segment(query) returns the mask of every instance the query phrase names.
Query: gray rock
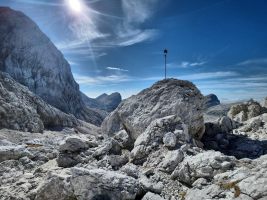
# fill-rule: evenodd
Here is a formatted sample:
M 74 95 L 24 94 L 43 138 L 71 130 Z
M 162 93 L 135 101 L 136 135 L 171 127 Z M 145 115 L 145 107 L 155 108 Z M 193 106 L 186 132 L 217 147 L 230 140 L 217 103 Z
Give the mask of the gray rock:
M 204 97 L 204 107 L 205 109 L 209 108 L 213 106 L 219 105 L 220 103 L 219 99 L 218 98 L 215 94 L 210 94 Z
M 235 164 L 235 158 L 233 157 L 228 157 L 223 155 L 222 153 L 213 151 L 205 151 L 207 152 L 200 153 L 194 156 L 190 157 L 185 157 L 185 158 L 182 163 L 179 164 L 173 172 L 172 174 L 172 178 L 176 179 L 177 177 L 180 182 L 182 182 L 191 185 L 199 178 L 212 179 L 216 174 L 221 173 L 233 168 Z
M 127 199 L 134 200 L 139 190 L 139 184 L 137 180 L 131 177 L 120 174 L 116 172 L 108 171 L 92 168 L 93 169 L 77 168 L 73 168 L 70 170 L 66 170 L 58 174 L 53 173 L 38 187 L 37 192 L 35 199 L 41 200 L 50 199 L 58 199 L 62 200 L 69 199 L 89 200 L 98 199 L 123 200 Z
M 88 146 L 87 141 L 83 140 L 84 139 L 77 137 L 75 137 L 71 136 L 73 137 L 69 137 L 60 145 L 59 150 L 59 152 L 78 152 L 87 150 L 89 148 L 89 144 Z
M 119 132 L 115 134 L 113 138 L 118 142 L 123 149 L 129 149 L 133 147 L 133 142 L 126 131 L 124 130 L 123 130 L 119 131 Z
M 82 160 L 80 156 L 79 157 L 80 152 L 85 151 L 89 148 L 89 146 L 86 141 L 78 137 L 69 137 L 61 144 L 59 148 L 59 152 L 60 152 L 57 159 L 58 166 L 61 167 L 67 168 L 68 167 L 72 167 L 81 162 L 82 162 Z
M 0 115 L 2 116 L 0 122 L 0 128 L 6 128 L 24 131 L 37 132 L 42 132 L 44 128 L 61 127 L 69 126 L 71 127 L 75 127 L 79 124 L 78 120 L 74 117 L 66 114 L 44 102 L 42 99 L 31 92 L 25 87 L 21 85 L 12 79 L 8 74 L 0 72 Z
M 150 123 L 156 119 L 172 115 L 180 117 L 183 122 L 188 125 L 190 135 L 196 138 L 201 138 L 204 131 L 204 124 L 202 111 L 203 97 L 200 92 L 191 82 L 172 79 L 166 79 L 158 82 L 151 87 L 123 101 L 114 112 L 111 113 L 105 120 L 102 125 L 103 132 L 109 135 L 113 135 L 120 130 L 125 129 L 131 138 L 135 139 L 142 133 L 143 133 Z
M 265 97 L 263 105 L 263 107 L 267 108 L 267 97 Z
M 103 119 L 98 113 L 86 107 L 82 100 L 79 89 L 79 85 L 75 81 L 71 72 L 70 66 L 62 54 L 39 28 L 35 23 L 21 12 L 15 11 L 9 8 L 1 7 L 0 12 L 0 70 L 9 74 L 18 82 L 28 87 L 30 91 L 36 94 L 46 102 L 66 113 L 73 114 L 78 118 L 92 123 L 96 125 L 100 125 Z
M 171 132 L 169 132 L 165 134 L 163 138 L 163 142 L 166 147 L 172 148 L 176 146 L 177 139 L 175 134 Z
M 233 120 L 240 122 L 242 122 L 250 119 L 254 117 L 258 116 L 262 114 L 267 111 L 259 104 L 259 103 L 253 100 L 251 100 L 245 103 L 234 105 L 232 106 L 227 115 Z
M 155 182 L 145 176 L 141 176 L 139 180 L 140 185 L 144 191 L 148 191 L 159 194 L 163 190 L 163 186 L 164 187 L 162 182 Z
M 142 199 L 143 200 L 163 200 L 165 199 L 160 196 L 160 195 L 149 192 L 148 191 Z
M 184 154 L 179 148 L 178 150 L 170 151 L 169 150 L 165 157 L 161 164 L 161 165 L 164 169 L 165 170 L 167 171 L 165 172 L 171 173 L 184 158 Z
M 82 93 L 82 98 L 85 104 L 90 108 L 106 111 L 107 113 L 111 112 L 116 109 L 121 102 L 122 100 L 120 93 L 118 93 L 117 92 L 109 95 L 105 94 L 103 94 L 99 96 L 96 98 L 90 98 L 86 96 L 86 95 Z
M 134 178 L 138 178 L 139 176 L 139 172 L 140 174 L 138 167 L 135 165 L 131 163 L 127 163 L 126 165 L 122 166 L 122 168 L 120 168 L 120 171 L 124 173 L 129 176 L 133 177 Z
M 149 154 L 156 149 L 163 145 L 163 138 L 167 132 L 174 132 L 178 133 L 174 130 L 183 130 L 184 127 L 186 129 L 180 133 L 185 134 L 186 131 L 187 133 L 186 125 L 182 123 L 181 122 L 180 118 L 174 115 L 170 116 L 154 120 L 147 128 L 144 133 L 141 134 L 135 141 L 133 150 L 131 152 L 131 158 L 134 163 L 139 164 L 144 162 Z
M 32 157 L 31 153 L 27 150 L 25 146 L 21 145 L 16 145 L 18 146 L 0 146 L 0 162 L 7 160 L 17 160 L 21 158 L 26 156 L 30 156 Z
M 244 163 L 240 162 L 241 166 L 236 169 L 223 172 L 225 173 L 220 173 L 215 176 L 212 183 L 208 183 L 202 184 L 200 188 L 198 184 L 194 184 L 193 188 L 187 191 L 185 198 L 187 200 L 194 200 L 196 196 L 201 200 L 212 199 L 216 196 L 216 197 L 226 199 L 250 200 L 257 199 L 262 199 L 262 200 L 267 198 L 267 190 L 266 185 L 267 181 L 266 172 L 266 155 L 253 161 L 249 161 L 249 164 L 245 162 Z

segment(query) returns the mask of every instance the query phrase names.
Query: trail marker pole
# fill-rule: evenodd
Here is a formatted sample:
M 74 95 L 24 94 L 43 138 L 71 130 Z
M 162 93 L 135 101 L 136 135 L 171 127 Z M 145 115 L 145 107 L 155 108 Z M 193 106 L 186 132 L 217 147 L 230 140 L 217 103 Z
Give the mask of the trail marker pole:
M 165 65 L 165 78 L 166 80 L 167 74 L 166 75 L 167 71 L 166 70 L 167 70 L 166 66 L 166 62 L 168 50 L 166 49 L 164 49 Z

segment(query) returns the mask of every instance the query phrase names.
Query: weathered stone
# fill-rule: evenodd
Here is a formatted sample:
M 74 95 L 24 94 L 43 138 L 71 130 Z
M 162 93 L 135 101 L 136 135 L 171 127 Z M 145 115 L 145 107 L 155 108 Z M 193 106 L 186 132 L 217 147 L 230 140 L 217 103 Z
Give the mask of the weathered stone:
M 160 196 L 160 195 L 149 192 L 147 193 L 146 194 L 142 199 L 143 200 L 163 200 L 165 199 Z
M 241 104 L 233 105 L 227 115 L 232 119 L 236 121 L 241 122 L 248 120 L 254 117 L 258 116 L 262 114 L 267 111 L 259 104 L 259 103 L 253 100 L 251 100 L 249 101 Z
M 109 135 L 112 135 L 119 130 L 124 129 L 129 133 L 131 138 L 135 139 L 142 133 L 143 133 L 149 124 L 156 119 L 172 115 L 178 116 L 188 127 L 190 135 L 196 138 L 201 138 L 204 131 L 204 122 L 202 113 L 203 97 L 197 88 L 191 82 L 172 79 L 166 79 L 168 80 L 159 81 L 151 87 L 123 101 L 114 112 L 106 118 L 102 125 L 103 132 Z
M 164 168 L 165 171 L 169 173 L 173 171 L 182 160 L 183 160 L 184 156 L 183 152 L 180 150 L 176 150 L 172 151 L 168 151 L 168 152 L 165 157 L 162 163 L 161 162 L 162 168 Z
M 163 138 L 163 142 L 166 147 L 172 148 L 176 146 L 176 140 L 177 142 L 176 135 L 173 133 L 169 132 L 165 134 Z

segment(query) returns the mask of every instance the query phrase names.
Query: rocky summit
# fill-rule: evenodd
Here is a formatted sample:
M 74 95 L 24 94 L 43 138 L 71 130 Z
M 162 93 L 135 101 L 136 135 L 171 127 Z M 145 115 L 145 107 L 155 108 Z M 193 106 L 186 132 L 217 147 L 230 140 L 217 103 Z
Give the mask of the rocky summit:
M 0 200 L 214 200 L 267 200 L 267 107 L 253 100 L 226 105 L 222 104 L 205 109 L 205 98 L 194 84 L 188 81 L 173 79 L 161 80 L 141 92 L 122 101 L 119 94 L 108 95 L 104 94 L 93 100 L 82 95 L 73 78 L 68 64 L 62 55 L 32 21 L 23 14 L 7 8 L 0 8 L 0 149 Z
M 191 82 L 173 79 L 166 79 L 158 82 L 151 87 L 142 91 L 138 94 L 131 97 L 123 101 L 116 110 L 111 113 L 105 120 L 102 125 L 103 132 L 109 135 L 112 135 L 116 132 L 123 129 L 129 133 L 131 138 L 135 139 L 155 120 L 167 116 L 174 115 L 180 118 L 182 122 L 186 124 L 191 135 L 195 138 L 201 138 L 204 131 L 203 108 L 203 97 L 200 92 Z
M 18 82 L 28 87 L 30 91 L 31 91 L 39 96 L 48 103 L 64 112 L 75 115 L 78 118 L 97 125 L 100 125 L 103 119 L 101 115 L 85 106 L 82 100 L 78 85 L 75 81 L 71 72 L 70 66 L 61 53 L 33 21 L 22 13 L 11 9 L 10 8 L 0 7 L 0 70 L 7 73 Z

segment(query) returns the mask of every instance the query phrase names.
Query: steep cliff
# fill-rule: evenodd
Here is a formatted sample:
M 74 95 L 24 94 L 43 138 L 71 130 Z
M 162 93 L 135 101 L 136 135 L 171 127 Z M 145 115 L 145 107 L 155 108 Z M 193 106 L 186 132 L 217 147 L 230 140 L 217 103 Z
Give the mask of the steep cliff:
M 33 21 L 22 13 L 5 7 L 0 7 L 0 70 L 9 74 L 18 82 L 26 86 L 34 93 L 41 97 L 43 100 L 64 112 L 72 114 L 78 118 L 97 125 L 101 124 L 103 117 L 96 112 L 87 108 L 83 102 L 79 90 L 79 86 L 75 81 L 71 72 L 70 66 L 61 53 L 48 38 L 38 27 Z

